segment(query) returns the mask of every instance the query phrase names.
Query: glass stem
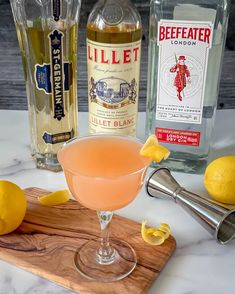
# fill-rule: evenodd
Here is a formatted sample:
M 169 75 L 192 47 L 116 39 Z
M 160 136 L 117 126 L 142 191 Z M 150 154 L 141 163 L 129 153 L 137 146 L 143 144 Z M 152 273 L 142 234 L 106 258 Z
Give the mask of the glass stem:
M 97 250 L 96 255 L 96 259 L 98 263 L 107 265 L 112 263 L 113 262 L 115 258 L 116 252 L 110 245 L 109 240 L 109 226 L 112 219 L 113 213 L 114 212 L 108 211 L 97 211 L 97 214 L 99 219 L 101 230 L 101 242 L 100 246 Z

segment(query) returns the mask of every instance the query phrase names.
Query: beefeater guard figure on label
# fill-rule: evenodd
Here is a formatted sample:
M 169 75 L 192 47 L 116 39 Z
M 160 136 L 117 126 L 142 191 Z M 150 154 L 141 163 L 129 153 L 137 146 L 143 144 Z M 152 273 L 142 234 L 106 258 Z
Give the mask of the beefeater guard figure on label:
M 173 73 L 177 72 L 174 80 L 174 86 L 176 87 L 177 91 L 177 96 L 180 102 L 182 99 L 181 92 L 183 95 L 183 90 L 186 86 L 186 77 L 187 79 L 187 83 L 189 83 L 191 82 L 190 77 L 190 72 L 185 64 L 185 60 L 186 60 L 185 56 L 179 56 L 178 61 L 176 55 L 175 56 L 176 64 L 172 67 L 170 68 L 170 72 Z

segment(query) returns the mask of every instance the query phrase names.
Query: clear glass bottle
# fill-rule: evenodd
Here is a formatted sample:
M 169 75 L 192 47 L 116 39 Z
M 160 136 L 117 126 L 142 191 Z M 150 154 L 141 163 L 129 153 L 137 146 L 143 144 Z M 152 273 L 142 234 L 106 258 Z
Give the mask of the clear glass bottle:
M 87 26 L 87 53 L 88 75 L 89 124 L 90 133 L 111 133 L 131 135 L 135 136 L 136 132 L 136 124 L 138 108 L 139 75 L 140 69 L 141 41 L 141 35 L 142 31 L 140 15 L 134 5 L 128 0 L 99 0 L 89 15 Z
M 69 1 L 63 0 L 37 0 L 25 1 L 11 0 L 11 5 L 15 22 L 18 39 L 22 57 L 26 86 L 31 136 L 31 152 L 38 168 L 47 169 L 53 171 L 60 171 L 61 167 L 57 159 L 57 152 L 62 146 L 64 142 L 77 135 L 77 44 L 78 22 L 81 0 L 73 0 Z
M 228 2 L 224 0 L 208 0 L 204 1 L 198 0 L 171 0 L 167 1 L 161 0 L 152 0 L 150 14 L 149 53 L 147 108 L 146 135 L 155 133 L 160 143 L 164 145 L 171 150 L 170 158 L 163 163 L 172 170 L 194 173 L 199 173 L 203 172 L 207 163 L 216 110 L 222 61 L 228 20 Z

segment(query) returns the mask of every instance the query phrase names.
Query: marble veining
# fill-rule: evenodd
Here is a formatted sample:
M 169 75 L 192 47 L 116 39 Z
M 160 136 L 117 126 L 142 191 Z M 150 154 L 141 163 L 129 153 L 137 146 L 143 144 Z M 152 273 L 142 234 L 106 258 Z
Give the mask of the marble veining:
M 34 165 L 32 162 L 32 160 L 23 162 L 17 159 L 13 159 L 13 163 L 11 165 L 4 167 L 0 167 L 0 177 L 8 177 L 13 176 L 19 173 L 22 173 L 26 171 L 33 170 L 35 169 Z
M 219 244 L 192 218 L 179 206 L 173 202 L 148 197 L 143 189 L 138 197 L 128 206 L 115 212 L 121 215 L 140 222 L 146 218 L 150 225 L 156 225 L 164 221 L 171 225 L 173 234 L 177 242 L 177 248 L 174 254 L 147 294 L 235 294 L 235 281 L 234 277 L 235 267 L 235 240 L 225 246 Z M 31 158 L 29 148 L 30 144 L 29 139 L 28 116 L 26 111 L 6 111 L 0 110 L 0 179 L 11 180 L 23 188 L 31 186 L 41 187 L 52 191 L 66 188 L 66 183 L 62 172 L 57 174 L 46 171 L 36 169 L 34 163 Z M 61 294 L 74 293 L 53 283 L 0 260 L 0 294 Z M 224 155 L 235 155 L 235 133 L 233 128 L 235 121 L 235 110 L 218 110 L 214 138 L 212 158 Z M 203 183 L 203 175 L 188 175 L 180 173 L 173 173 L 177 180 L 186 188 L 202 195 L 207 195 Z M 87 113 L 79 113 L 79 127 L 81 136 L 87 133 Z M 140 113 L 138 118 L 139 122 L 138 137 L 144 138 L 144 113 Z

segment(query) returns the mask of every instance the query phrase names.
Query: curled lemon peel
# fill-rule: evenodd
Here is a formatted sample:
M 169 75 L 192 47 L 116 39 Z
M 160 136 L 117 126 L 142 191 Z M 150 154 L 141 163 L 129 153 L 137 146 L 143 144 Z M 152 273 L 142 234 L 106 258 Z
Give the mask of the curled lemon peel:
M 60 190 L 53 192 L 43 196 L 39 197 L 38 196 L 38 200 L 42 205 L 49 206 L 53 206 L 61 204 L 67 202 L 69 199 L 69 192 L 66 190 Z
M 142 147 L 140 151 L 140 155 L 150 158 L 155 162 L 157 162 L 157 163 L 168 158 L 170 154 L 170 151 L 165 147 L 160 145 L 156 136 L 154 135 L 150 135 Z
M 144 241 L 151 245 L 160 245 L 164 243 L 166 239 L 170 236 L 170 227 L 168 224 L 162 223 L 161 223 L 159 228 L 152 227 L 148 228 L 146 228 L 147 221 L 146 220 L 142 222 L 141 229 L 141 234 Z
M 169 231 L 169 234 L 171 230 L 169 225 L 165 223 L 160 223 L 160 227 L 163 228 L 164 228 Z

